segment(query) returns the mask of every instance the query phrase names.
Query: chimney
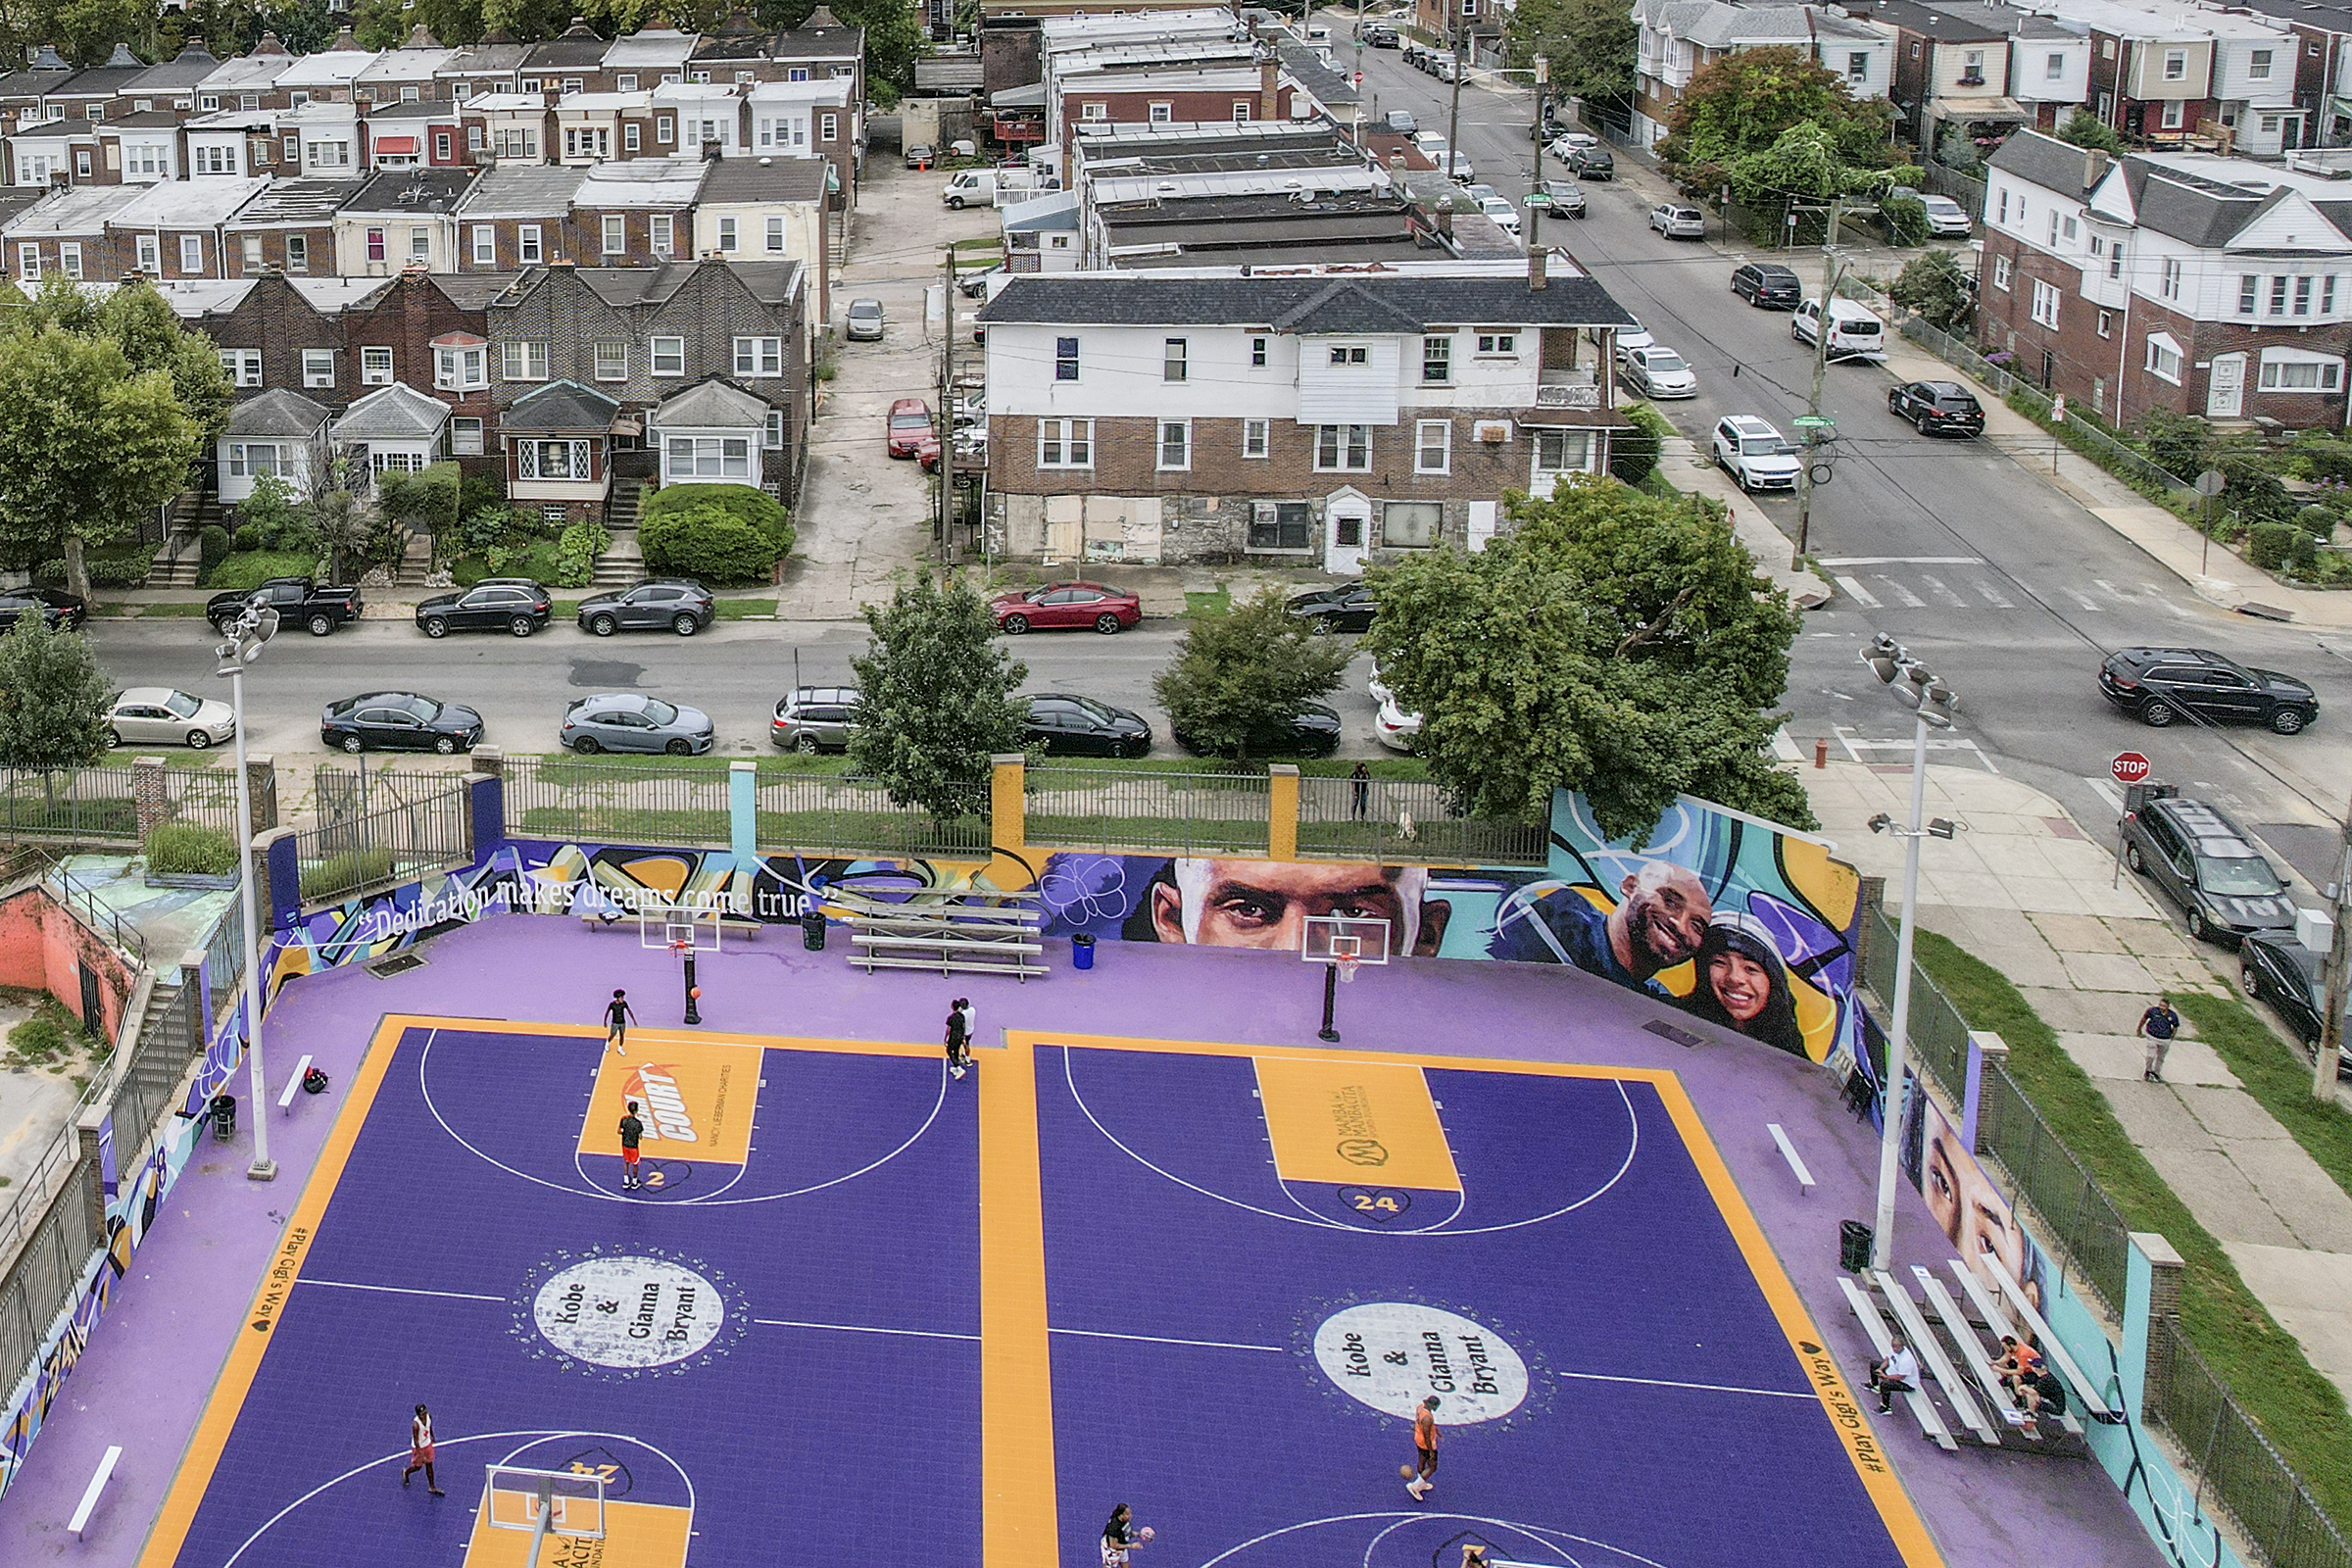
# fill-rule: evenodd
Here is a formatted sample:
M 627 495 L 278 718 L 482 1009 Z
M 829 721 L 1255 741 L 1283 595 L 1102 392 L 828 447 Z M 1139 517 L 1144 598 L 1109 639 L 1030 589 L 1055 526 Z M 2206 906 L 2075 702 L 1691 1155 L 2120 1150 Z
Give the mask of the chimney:
M 2103 176 L 2110 164 L 2110 157 L 2104 150 L 2087 147 L 2084 151 L 2083 185 L 2086 191 L 2095 186 Z
M 1547 252 L 1540 246 L 1530 250 L 1528 279 L 1530 291 L 1542 291 L 1547 287 Z
M 1261 62 L 1259 97 L 1256 116 L 1261 121 L 1273 121 L 1280 118 L 1279 103 L 1279 64 L 1275 59 L 1269 58 Z

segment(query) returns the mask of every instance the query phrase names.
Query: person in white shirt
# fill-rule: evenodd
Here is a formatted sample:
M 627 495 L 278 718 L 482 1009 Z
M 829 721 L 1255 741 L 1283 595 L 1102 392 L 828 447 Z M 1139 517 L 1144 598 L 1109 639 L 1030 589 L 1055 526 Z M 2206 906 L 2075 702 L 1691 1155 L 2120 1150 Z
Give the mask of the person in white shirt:
M 1919 1365 L 1916 1355 L 1900 1333 L 1892 1335 L 1890 1353 L 1886 1357 L 1871 1363 L 1869 1387 L 1880 1395 L 1879 1412 L 1890 1414 L 1892 1397 L 1897 1394 L 1915 1392 L 1919 1375 Z

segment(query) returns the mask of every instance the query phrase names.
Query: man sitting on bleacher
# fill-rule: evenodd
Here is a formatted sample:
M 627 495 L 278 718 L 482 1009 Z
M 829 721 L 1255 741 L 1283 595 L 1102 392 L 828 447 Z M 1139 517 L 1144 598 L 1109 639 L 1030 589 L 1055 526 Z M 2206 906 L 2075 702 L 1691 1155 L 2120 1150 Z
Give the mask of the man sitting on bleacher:
M 2038 1349 L 2005 1333 L 2000 1338 L 2003 1353 L 1993 1365 L 2003 1387 L 2011 1391 L 2014 1396 L 2043 1368 L 2044 1359 Z
M 1915 1392 L 1920 1374 L 1918 1358 L 1900 1332 L 1892 1334 L 1890 1352 L 1886 1357 L 1871 1362 L 1868 1387 L 1880 1395 L 1880 1413 L 1889 1413 L 1894 1395 Z
M 2046 1409 L 2054 1421 L 2063 1417 L 2067 1407 L 2067 1395 L 2064 1383 L 2047 1364 L 2037 1364 L 2033 1374 L 2018 1385 L 2019 1406 L 2026 1411 L 2029 1425 L 2037 1424 L 2039 1416 Z

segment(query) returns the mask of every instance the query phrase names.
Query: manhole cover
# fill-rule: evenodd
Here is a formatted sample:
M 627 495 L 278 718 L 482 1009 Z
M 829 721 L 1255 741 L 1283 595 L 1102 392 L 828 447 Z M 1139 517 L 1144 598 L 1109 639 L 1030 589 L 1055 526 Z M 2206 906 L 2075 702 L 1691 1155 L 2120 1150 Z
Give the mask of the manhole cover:
M 571 660 L 568 683 L 574 687 L 602 690 L 635 687 L 642 675 L 644 666 L 626 662 L 583 659 Z

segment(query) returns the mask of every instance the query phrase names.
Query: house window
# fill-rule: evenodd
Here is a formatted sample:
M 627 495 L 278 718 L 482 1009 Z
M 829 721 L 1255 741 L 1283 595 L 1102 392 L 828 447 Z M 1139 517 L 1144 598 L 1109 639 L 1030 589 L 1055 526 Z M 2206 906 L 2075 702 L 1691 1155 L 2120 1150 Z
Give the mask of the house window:
M 302 353 L 303 385 L 307 388 L 333 388 L 336 383 L 333 350 L 318 349 L 305 349 Z
M 160 275 L 160 246 L 156 236 L 141 234 L 135 238 L 136 262 L 137 270 L 151 276 Z
M 2268 314 L 2275 317 L 2285 315 L 2289 283 L 2289 278 L 2283 274 L 2272 276 L 2269 310 Z
M 2163 64 L 2163 79 L 2170 81 L 2185 80 L 2187 70 L 2187 55 L 2185 50 L 2175 49 L 2166 51 Z
M 19 271 L 22 278 L 28 281 L 36 281 L 42 276 L 42 264 L 39 246 L 35 243 L 21 243 L 19 247 Z
M 1330 352 L 1330 363 L 1335 366 L 1362 366 L 1368 363 L 1368 350 L 1362 346 L 1334 346 Z
M 2181 101 L 2167 101 L 2163 106 L 2160 122 L 2163 129 L 2174 130 L 2181 128 L 2184 122 L 2184 106 Z
M 1370 467 L 1370 426 L 1359 424 L 1327 424 L 1317 426 L 1315 468 L 1319 471 L 1368 471 Z
M 1996 288 L 2006 291 L 2011 287 L 2012 263 L 2010 258 L 2006 255 L 1994 257 L 1993 283 Z
M 1963 52 L 1963 71 L 1959 81 L 1963 85 L 1981 85 L 1984 80 L 1984 52 L 1981 49 L 1972 49 Z
M 539 224 L 528 224 L 519 226 L 517 233 L 519 260 L 525 264 L 536 264 L 544 260 L 542 230 Z
M 1251 337 L 1250 368 L 1261 369 L 1267 368 L 1269 341 L 1264 335 Z
M 1148 106 L 1148 119 L 1150 123 L 1160 124 L 1173 122 L 1173 104 L 1168 102 L 1153 102 Z
M 1849 80 L 1857 83 L 1866 82 L 1869 76 L 1870 55 L 1867 51 L 1850 51 L 1848 57 L 1846 74 Z
M 771 216 L 765 219 L 765 250 L 771 254 L 781 254 L 785 248 L 785 237 L 784 220 L 781 216 Z
M 620 255 L 626 252 L 625 216 L 620 214 L 607 214 L 602 217 L 602 253 L 606 255 Z
M 2251 50 L 2248 59 L 2247 77 L 2252 80 L 2268 80 L 2272 74 L 2274 52 L 2271 48 Z
M 2108 262 L 2107 274 L 2111 280 L 2122 278 L 2126 251 L 2125 246 L 2119 241 L 2110 248 Z
M 1477 353 L 1481 356 L 1514 356 L 1516 351 L 1516 333 L 1482 333 L 1477 336 Z
M 544 380 L 548 378 L 548 349 L 545 343 L 511 340 L 501 345 L 503 377 L 508 380 Z
M 1996 223 L 2005 224 L 2008 220 L 2008 210 L 2010 193 L 2004 185 L 1997 193 Z
M 599 381 L 623 381 L 627 379 L 628 348 L 626 341 L 603 340 L 594 344 L 594 378 Z
M 361 354 L 362 374 L 361 379 L 364 385 L 378 386 L 391 384 L 394 379 L 394 359 L 392 350 L 387 346 L 363 347 Z
M 290 272 L 308 272 L 308 236 L 290 232 L 286 237 L 286 270 Z
M 1452 341 L 1450 336 L 1426 336 L 1423 340 L 1421 380 L 1426 384 L 1443 384 L 1448 382 L 1450 377 L 1450 361 Z
M 380 263 L 386 261 L 386 230 L 379 226 L 371 226 L 366 229 L 365 235 L 367 261 L 373 263 Z
M 2033 321 L 2054 329 L 2058 324 L 2060 293 L 2056 286 L 2034 279 L 2031 313 Z
M 737 248 L 737 220 L 732 218 L 719 218 L 717 221 L 717 249 L 724 254 L 733 254 Z
M 1303 552 L 1311 549 L 1312 513 L 1308 503 L 1260 501 L 1252 504 L 1251 517 L 1246 538 L 1246 549 L 1253 551 L 1281 551 Z
M 1163 382 L 1181 382 L 1187 379 L 1187 339 L 1171 337 L 1163 341 Z
M 485 147 L 483 126 L 478 125 L 467 125 L 466 130 L 467 145 L 469 152 L 480 153 Z
M 1252 105 L 1250 100 L 1232 100 L 1232 121 L 1237 123 L 1248 123 L 1252 118 Z
M 660 144 L 668 145 L 674 141 L 673 119 L 668 116 L 657 117 L 656 124 L 657 132 L 657 140 Z
M 427 466 L 427 460 L 419 454 L 400 452 L 371 451 L 369 461 L 370 471 L 376 473 L 390 472 L 411 473 L 418 472 Z
M 2045 56 L 2044 80 L 2055 81 L 2062 79 L 2065 74 L 2065 54 L 2053 52 Z
M 674 253 L 673 219 L 670 215 L 656 215 L 650 220 L 651 233 L 650 248 L 656 257 L 668 258 Z
M 767 413 L 762 437 L 762 445 L 769 450 L 781 450 L 784 445 L 783 412 L 772 408 Z
M 220 107 L 220 100 L 218 94 L 204 94 L 199 96 L 199 107 L 201 111 L 208 112 L 218 111 Z
M 1163 470 L 1177 470 L 1188 469 L 1190 465 L 1190 420 L 1161 420 L 1158 425 L 1157 467 Z
M 2300 274 L 2294 278 L 2292 316 L 2305 317 L 2310 315 L 2313 292 L 2313 278 L 2307 274 Z
M 2112 337 L 2113 312 L 2102 309 L 2096 313 L 2096 332 L 2102 338 Z
M 78 242 L 60 242 L 60 260 L 61 270 L 68 278 L 78 280 L 83 277 L 81 247 Z
M 1107 119 L 1107 105 L 1102 102 L 1088 102 L 1081 105 L 1081 120 L 1099 122 Z
M 623 124 L 622 142 L 625 153 L 633 155 L 641 151 L 641 125 L 635 122 L 628 122 Z
M 1079 339 L 1075 337 L 1057 337 L 1055 341 L 1055 355 L 1054 377 L 1056 381 L 1077 381 L 1079 377 Z
M 434 134 L 434 155 L 436 162 L 445 164 L 453 160 L 453 140 L 451 132 L 441 131 Z
M 839 131 L 839 124 L 837 113 L 826 112 L 819 115 L 819 127 L 820 139 L 826 142 L 838 141 Z
M 592 469 L 592 442 L 585 439 L 570 440 L 524 440 L 516 446 L 518 478 L 549 480 L 587 480 L 595 478 Z
M 2171 300 L 2180 299 L 2183 269 L 2181 261 L 2176 258 L 2166 258 L 2163 263 L 2160 290 L 2161 297 Z
M 681 376 L 685 373 L 684 359 L 684 340 L 682 336 L 655 336 L 650 339 L 650 362 L 651 373 L 656 376 Z
M 665 474 L 671 478 L 741 478 L 750 476 L 750 442 L 745 438 L 694 437 L 669 437 L 666 442 Z
M 2331 315 L 2335 313 L 2338 278 L 2337 274 L 2330 274 L 2322 279 L 2322 296 L 2320 311 L 2321 315 Z
M 495 246 L 495 227 L 487 224 L 477 224 L 471 228 L 471 259 L 474 264 L 480 266 L 494 266 L 496 261 Z
M 1092 465 L 1092 419 L 1047 418 L 1039 421 L 1038 463 L 1040 467 L 1072 468 L 1090 468 Z
M 290 472 L 281 446 L 275 443 L 232 443 L 230 447 L 230 475 L 237 477 L 254 477 L 274 476 Z
M 1243 456 L 1247 459 L 1264 459 L 1270 455 L 1270 421 L 1266 419 L 1252 418 L 1244 420 Z
M 2335 393 L 2342 388 L 2343 360 L 2289 350 L 2264 350 L 2258 384 L 2264 392 L 2300 393 Z
M 412 227 L 409 253 L 411 262 L 429 262 L 431 255 L 431 229 L 424 227 Z
M 1439 541 L 1443 518 L 1443 505 L 1435 502 L 1391 502 L 1384 505 L 1382 513 L 1382 538 L 1385 547 L 1395 549 L 1425 549 L 1434 547 Z
M 258 387 L 262 385 L 263 363 L 261 351 L 246 349 L 219 350 L 219 358 L 233 386 L 241 388 Z
M 456 416 L 450 421 L 452 453 L 457 456 L 477 456 L 483 453 L 483 420 L 476 416 Z
M 438 348 L 435 353 L 435 384 L 437 388 L 452 390 L 476 390 L 487 386 L 486 348 L 479 346 L 457 348 Z
M 1530 431 L 1534 448 L 1530 491 L 1540 497 L 1549 495 L 1557 478 L 1564 473 L 1587 471 L 1591 462 L 1591 433 L 1582 430 L 1535 428 Z
M 782 337 L 738 337 L 733 340 L 734 374 L 743 377 L 777 377 L 783 375 Z
M 1427 419 L 1417 421 L 1415 472 L 1426 474 L 1443 474 L 1449 471 L 1449 458 L 1452 423 L 1451 419 Z
M 2239 274 L 2237 279 L 2238 287 L 2237 313 L 2241 315 L 2252 316 L 2257 313 L 2259 300 L 2259 277 L 2251 274 Z
M 2180 346 L 2169 334 L 2157 333 L 2150 336 L 2146 343 L 2145 367 L 2148 371 L 2173 384 L 2180 385 L 2182 355 Z

